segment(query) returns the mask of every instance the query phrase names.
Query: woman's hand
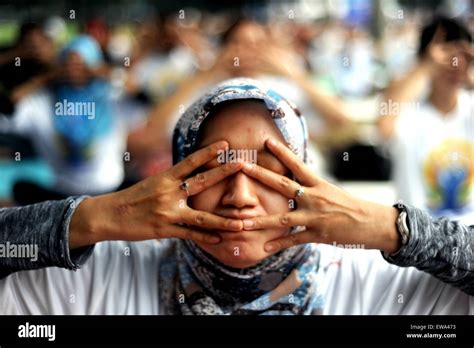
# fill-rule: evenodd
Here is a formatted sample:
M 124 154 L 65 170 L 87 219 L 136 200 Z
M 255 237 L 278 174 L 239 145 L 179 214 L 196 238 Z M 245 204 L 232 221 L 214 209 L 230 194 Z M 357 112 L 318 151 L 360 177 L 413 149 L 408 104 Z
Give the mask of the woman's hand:
M 311 243 L 340 244 L 358 244 L 367 249 L 379 249 L 389 253 L 395 252 L 400 246 L 400 238 L 395 224 L 398 213 L 397 209 L 361 200 L 351 196 L 341 189 L 319 178 L 284 145 L 274 140 L 267 140 L 266 144 L 270 151 L 282 161 L 295 176 L 299 183 L 257 165 L 247 164 L 243 167 L 242 171 L 297 202 L 297 210 L 287 213 L 243 220 L 245 230 L 249 230 L 284 227 L 289 228 L 293 226 L 305 226 L 305 231 L 291 234 L 269 242 L 265 246 L 265 251 L 274 253 L 297 244 Z M 295 194 L 299 188 L 303 188 L 304 192 L 299 198 Z
M 87 199 L 78 206 L 71 220 L 70 229 L 70 248 L 72 249 L 105 240 L 127 240 L 132 241 L 161 238 L 175 238 L 188 239 L 208 243 L 217 243 L 221 240 L 218 235 L 200 231 L 199 228 L 239 231 L 243 229 L 242 220 L 225 218 L 206 212 L 193 210 L 186 204 L 187 197 L 198 193 L 213 185 L 242 168 L 242 163 L 228 163 L 196 175 L 186 180 L 188 187 L 186 191 L 180 188 L 180 184 L 194 171 L 215 157 L 219 150 L 223 150 L 228 146 L 226 142 L 222 141 L 210 145 L 194 153 L 167 171 L 146 179 L 125 190 Z M 194 225 L 189 227 L 184 225 Z

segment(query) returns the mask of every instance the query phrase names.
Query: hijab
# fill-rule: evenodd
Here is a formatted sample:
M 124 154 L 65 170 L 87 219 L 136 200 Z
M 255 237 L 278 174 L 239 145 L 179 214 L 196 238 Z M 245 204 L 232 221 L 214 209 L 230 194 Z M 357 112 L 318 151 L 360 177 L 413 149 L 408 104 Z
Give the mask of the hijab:
M 317 314 L 321 313 L 323 304 L 319 278 L 319 253 L 312 244 L 295 246 L 268 257 L 256 265 L 248 268 L 238 269 L 225 265 L 191 241 L 178 240 L 160 267 L 160 286 L 161 300 L 165 314 L 184 314 L 193 315 L 220 314 L 244 315 L 259 314 L 268 315 Z M 223 82 L 211 90 L 187 109 L 177 123 L 173 137 L 173 162 L 177 163 L 196 151 L 200 133 L 204 120 L 218 104 L 228 101 L 239 100 L 258 100 L 263 101 L 277 127 L 291 150 L 303 161 L 307 163 L 307 133 L 305 121 L 293 104 L 268 87 L 253 79 L 235 78 Z

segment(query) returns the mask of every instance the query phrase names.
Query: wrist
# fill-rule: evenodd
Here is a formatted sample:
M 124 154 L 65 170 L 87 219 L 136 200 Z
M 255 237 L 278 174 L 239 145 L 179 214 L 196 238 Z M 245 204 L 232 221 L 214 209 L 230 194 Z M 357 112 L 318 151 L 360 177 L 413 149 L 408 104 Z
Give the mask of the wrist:
M 394 207 L 383 207 L 384 211 L 384 217 L 382 221 L 384 224 L 384 228 L 382 229 L 384 238 L 383 243 L 379 249 L 388 254 L 392 254 L 396 252 L 401 248 L 402 244 L 401 237 L 397 227 L 397 223 L 396 223 L 399 213 L 399 211 Z
M 392 254 L 399 250 L 402 244 L 400 234 L 398 231 L 396 222 L 399 214 L 398 210 L 394 207 L 374 204 L 371 215 L 373 223 L 371 224 L 374 228 L 372 234 L 374 237 L 375 244 L 375 248 L 380 250 L 388 254 Z
M 100 211 L 98 205 L 97 198 L 89 197 L 80 203 L 76 208 L 72 216 L 69 227 L 69 247 L 72 249 L 94 244 L 102 240 L 102 229 L 100 225 L 100 218 L 98 212 Z

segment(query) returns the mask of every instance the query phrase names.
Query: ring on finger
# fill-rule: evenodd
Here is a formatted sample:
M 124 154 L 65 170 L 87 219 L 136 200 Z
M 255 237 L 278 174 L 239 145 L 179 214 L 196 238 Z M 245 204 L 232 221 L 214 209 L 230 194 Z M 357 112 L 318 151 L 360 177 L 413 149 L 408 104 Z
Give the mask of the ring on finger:
M 295 194 L 295 199 L 300 198 L 304 193 L 305 192 L 303 187 L 300 186 L 296 191 Z
M 187 195 L 189 195 L 189 183 L 187 181 L 183 181 L 179 186 L 180 189 L 186 192 Z

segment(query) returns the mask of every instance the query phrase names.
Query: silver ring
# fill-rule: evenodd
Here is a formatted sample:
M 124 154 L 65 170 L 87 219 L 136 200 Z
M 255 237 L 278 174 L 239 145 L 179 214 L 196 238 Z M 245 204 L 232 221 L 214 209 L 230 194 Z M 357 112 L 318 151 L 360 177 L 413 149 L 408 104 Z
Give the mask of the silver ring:
M 301 197 L 304 193 L 305 192 L 303 187 L 300 186 L 296 191 L 295 194 L 295 198 L 297 198 Z
M 179 186 L 180 189 L 186 192 L 187 195 L 189 195 L 189 184 L 185 181 L 183 181 Z

